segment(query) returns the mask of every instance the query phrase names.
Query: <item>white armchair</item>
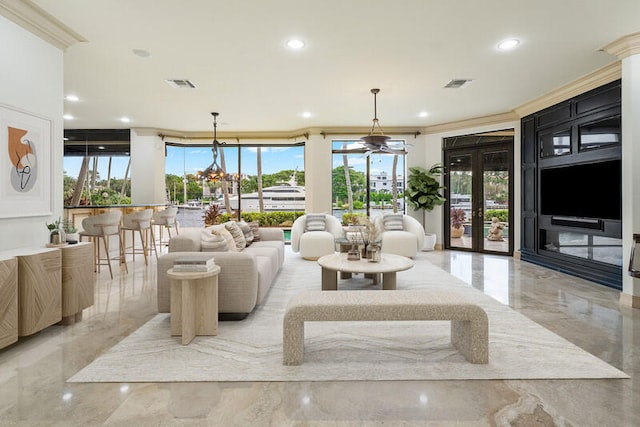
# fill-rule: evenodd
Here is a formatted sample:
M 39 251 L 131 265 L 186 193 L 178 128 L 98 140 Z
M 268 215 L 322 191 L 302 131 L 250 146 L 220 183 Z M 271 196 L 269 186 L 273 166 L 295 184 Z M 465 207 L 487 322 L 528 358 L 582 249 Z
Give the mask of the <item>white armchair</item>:
M 294 221 L 291 231 L 291 243 L 292 251 L 301 255 L 304 259 L 311 260 L 316 260 L 320 257 L 335 252 L 335 239 L 343 237 L 343 230 L 339 220 L 337 218 L 327 214 L 307 214 L 301 216 Z
M 402 224 L 400 228 L 399 221 L 390 221 L 392 218 L 390 214 L 376 216 L 374 219 L 376 226 L 381 232 L 381 252 L 394 254 L 413 258 L 422 249 L 424 241 L 424 229 L 420 222 L 408 215 L 395 214 L 394 220 L 402 219 Z

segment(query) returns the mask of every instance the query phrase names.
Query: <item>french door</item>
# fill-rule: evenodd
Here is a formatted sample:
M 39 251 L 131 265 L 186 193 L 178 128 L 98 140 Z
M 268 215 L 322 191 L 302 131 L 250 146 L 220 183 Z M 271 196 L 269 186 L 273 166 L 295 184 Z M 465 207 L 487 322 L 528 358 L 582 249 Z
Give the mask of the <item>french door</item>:
M 445 182 L 446 189 L 445 220 L 445 248 L 469 251 L 513 255 L 513 204 L 512 200 L 513 188 L 513 142 L 461 148 L 445 148 L 444 159 L 446 169 Z

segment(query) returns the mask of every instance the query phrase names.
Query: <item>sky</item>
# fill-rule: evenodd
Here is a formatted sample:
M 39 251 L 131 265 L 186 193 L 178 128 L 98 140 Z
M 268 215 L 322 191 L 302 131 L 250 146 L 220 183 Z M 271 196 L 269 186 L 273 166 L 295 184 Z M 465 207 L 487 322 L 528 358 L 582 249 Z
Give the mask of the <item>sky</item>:
M 185 174 L 194 174 L 204 169 L 212 163 L 212 155 L 210 146 L 190 147 L 167 146 L 166 173 L 181 176 Z M 287 169 L 296 169 L 304 172 L 304 146 L 271 146 L 262 148 L 262 174 L 270 174 Z M 243 147 L 241 151 L 242 169 L 243 174 L 257 175 L 256 147 Z M 391 172 L 393 156 L 387 155 L 372 155 L 370 159 L 371 163 L 371 173 L 376 174 L 383 171 Z M 112 157 L 111 178 L 123 179 L 129 157 Z M 231 173 L 237 171 L 238 151 L 236 147 L 225 147 L 224 151 L 226 171 Z M 82 161 L 82 157 L 65 157 L 63 167 L 66 175 L 77 178 Z M 364 171 L 366 166 L 367 157 L 361 154 L 349 154 L 349 163 L 355 170 Z M 106 179 L 108 171 L 108 157 L 99 157 L 98 162 L 98 171 L 100 179 Z M 342 166 L 342 155 L 335 155 L 333 161 L 333 167 Z M 403 174 L 404 167 L 403 160 L 401 156 L 398 165 L 399 176 Z M 334 141 L 333 148 L 343 148 L 343 141 Z M 353 142 L 348 146 L 349 150 L 355 146 Z

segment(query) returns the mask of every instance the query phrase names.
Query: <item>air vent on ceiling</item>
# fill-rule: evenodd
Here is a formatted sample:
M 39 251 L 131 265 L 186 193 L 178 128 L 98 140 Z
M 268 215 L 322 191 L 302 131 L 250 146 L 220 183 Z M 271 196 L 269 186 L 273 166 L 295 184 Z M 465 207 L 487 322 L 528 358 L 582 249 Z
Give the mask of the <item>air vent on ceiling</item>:
M 190 80 L 186 79 L 167 79 L 165 80 L 171 87 L 175 88 L 182 89 L 184 88 L 189 89 L 197 88 L 196 87 Z
M 445 88 L 452 88 L 456 89 L 465 87 L 467 85 L 473 81 L 472 79 L 452 79 L 446 86 L 445 84 Z

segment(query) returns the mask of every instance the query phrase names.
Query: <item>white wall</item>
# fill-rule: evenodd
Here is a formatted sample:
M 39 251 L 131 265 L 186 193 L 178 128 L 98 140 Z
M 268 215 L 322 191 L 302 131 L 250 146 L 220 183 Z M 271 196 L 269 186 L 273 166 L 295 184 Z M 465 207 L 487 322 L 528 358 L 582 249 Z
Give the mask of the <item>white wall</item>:
M 622 180 L 623 234 L 623 292 L 629 295 L 640 296 L 640 279 L 634 279 L 626 273 L 627 265 L 633 243 L 633 233 L 640 233 L 640 167 L 638 167 L 640 159 L 640 53 L 622 59 Z
M 132 128 L 131 133 L 130 155 L 131 161 L 130 173 L 131 181 L 131 204 L 153 204 L 164 203 L 166 198 L 165 181 L 165 145 L 161 138 L 157 133 L 146 133 Z
M 63 52 L 55 47 L 3 17 L 0 15 L 0 56 L 2 63 L 0 70 L 0 103 L 49 118 L 53 121 L 52 165 L 53 191 L 51 197 L 53 204 L 53 215 L 49 216 L 29 217 L 29 211 L 18 218 L 0 218 L 0 250 L 7 250 L 19 247 L 32 246 L 44 246 L 48 241 L 48 232 L 45 223 L 63 216 L 63 171 L 62 166 L 63 144 Z

